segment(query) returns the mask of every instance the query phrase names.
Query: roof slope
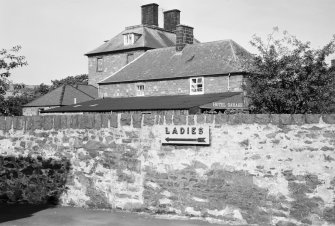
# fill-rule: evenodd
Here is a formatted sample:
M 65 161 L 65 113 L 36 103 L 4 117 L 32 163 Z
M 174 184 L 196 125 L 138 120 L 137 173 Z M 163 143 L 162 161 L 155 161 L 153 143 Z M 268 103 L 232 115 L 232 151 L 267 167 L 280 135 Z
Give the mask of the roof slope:
M 147 52 L 128 65 L 99 83 L 100 84 L 153 80 L 189 77 L 233 73 L 242 71 L 240 66 L 244 60 L 252 56 L 249 52 L 232 40 L 223 40 L 214 42 L 191 44 L 193 45 L 186 45 L 181 52 L 177 52 L 174 47 L 156 49 L 147 51 Z
M 100 53 L 119 51 L 124 50 L 136 48 L 150 48 L 148 49 L 157 48 L 161 48 L 165 47 L 174 46 L 176 41 L 176 36 L 174 33 L 168 32 L 164 30 L 159 28 L 146 25 L 137 25 L 139 26 L 128 27 L 123 31 L 111 39 L 107 42 L 95 49 L 85 54 L 86 55 L 92 55 Z M 139 39 L 132 45 L 124 46 L 124 40 L 123 35 L 128 33 L 135 33 L 141 35 Z
M 95 98 L 91 96 L 78 89 L 75 88 L 69 85 L 63 85 L 38 98 L 27 104 L 23 106 L 26 107 L 32 107 L 53 106 L 58 106 L 69 105 L 74 103 L 74 98 L 76 98 L 76 103 L 92 100 Z
M 76 88 L 81 91 L 96 99 L 97 97 L 98 99 L 98 88 L 94 87 L 96 86 L 88 85 L 77 85 Z
M 219 100 L 225 98 L 230 97 L 242 94 L 239 92 L 228 92 L 224 93 L 220 93 L 199 95 L 187 95 L 165 96 L 138 97 L 118 98 L 107 98 L 94 100 L 68 106 L 51 109 L 44 111 L 48 113 L 63 112 L 99 112 L 122 111 L 147 110 L 167 110 L 188 109 L 199 106 Z

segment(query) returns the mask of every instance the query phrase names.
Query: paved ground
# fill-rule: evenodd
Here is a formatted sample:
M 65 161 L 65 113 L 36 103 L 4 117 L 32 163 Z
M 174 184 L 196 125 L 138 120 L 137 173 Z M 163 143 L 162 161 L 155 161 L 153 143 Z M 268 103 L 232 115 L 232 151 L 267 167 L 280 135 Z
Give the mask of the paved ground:
M 0 226 L 75 226 L 158 226 L 156 225 L 163 226 L 214 226 L 218 225 L 198 220 L 176 220 L 160 219 L 145 215 L 97 210 L 91 210 L 79 208 L 63 207 L 55 208 L 51 208 L 44 206 L 19 206 L 0 206 Z

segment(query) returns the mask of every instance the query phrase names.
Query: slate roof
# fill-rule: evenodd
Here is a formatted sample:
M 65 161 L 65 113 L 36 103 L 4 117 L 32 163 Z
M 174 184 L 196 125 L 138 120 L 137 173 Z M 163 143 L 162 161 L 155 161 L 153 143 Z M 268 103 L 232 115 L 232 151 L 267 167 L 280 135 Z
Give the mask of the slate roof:
M 176 36 L 173 32 L 168 32 L 158 27 L 145 25 L 138 25 L 136 26 L 128 27 L 123 31 L 111 39 L 107 42 L 95 49 L 85 54 L 87 56 L 101 53 L 112 52 L 137 48 L 144 48 L 151 49 L 167 47 L 175 45 Z M 135 33 L 141 35 L 139 39 L 132 45 L 124 45 L 124 40 L 123 35 L 128 33 Z
M 95 99 L 98 98 L 98 90 L 95 86 L 91 85 L 78 85 L 74 88 L 76 88 L 81 91 L 87 94 Z
M 91 87 L 87 88 L 89 89 L 91 93 L 88 94 L 84 92 L 69 85 L 63 85 L 38 98 L 27 104 L 22 107 L 32 107 L 53 106 L 60 106 L 69 105 L 74 103 L 74 98 L 76 98 L 77 103 L 92 100 L 96 98 L 92 96 L 91 95 L 92 93 L 93 88 L 94 88 L 96 89 L 96 93 L 98 93 L 97 88 L 94 87 L 92 88 Z M 84 90 L 84 87 L 83 86 L 80 88 Z
M 196 107 L 219 100 L 237 95 L 241 95 L 241 92 L 227 92 L 223 93 L 219 93 L 199 95 L 186 95 L 164 96 L 137 97 L 117 98 L 109 98 L 99 99 L 57 108 L 55 108 L 44 111 L 46 113 L 76 112 L 99 112 L 122 111 L 151 110 L 167 110 L 190 109 Z
M 161 80 L 175 78 L 181 78 L 197 76 L 216 75 L 240 72 L 242 72 L 240 65 L 247 59 L 251 57 L 250 53 L 242 47 L 232 40 L 223 40 L 219 41 L 204 43 L 198 43 L 190 45 L 186 45 L 182 51 L 178 52 L 176 51 L 175 47 L 161 48 L 148 51 L 125 67 L 98 83 L 101 84 L 142 81 L 153 80 Z

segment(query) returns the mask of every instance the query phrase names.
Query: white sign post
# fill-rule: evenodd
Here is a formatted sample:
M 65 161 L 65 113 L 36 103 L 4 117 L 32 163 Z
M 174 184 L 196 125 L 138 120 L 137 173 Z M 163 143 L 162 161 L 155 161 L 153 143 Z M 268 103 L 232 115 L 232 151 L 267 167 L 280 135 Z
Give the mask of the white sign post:
M 208 145 L 210 144 L 209 135 L 209 126 L 163 126 L 163 134 L 161 142 L 164 144 L 193 144 L 204 145 Z

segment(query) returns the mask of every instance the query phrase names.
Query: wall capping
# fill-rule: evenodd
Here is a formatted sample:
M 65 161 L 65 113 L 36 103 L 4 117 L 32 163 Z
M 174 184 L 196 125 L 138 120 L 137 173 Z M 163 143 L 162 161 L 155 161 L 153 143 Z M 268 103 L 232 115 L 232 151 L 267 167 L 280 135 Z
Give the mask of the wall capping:
M 136 128 L 140 128 L 144 126 L 163 125 L 191 125 L 204 124 L 217 126 L 226 125 L 255 124 L 291 125 L 316 124 L 335 124 L 335 114 L 278 114 L 240 114 L 224 115 L 226 114 L 216 115 L 207 114 L 199 115 L 152 115 L 130 114 L 123 113 L 121 114 L 114 113 L 110 114 L 95 114 L 73 115 L 56 115 L 34 116 L 20 116 L 10 117 L 0 116 L 0 131 L 5 133 L 11 131 L 53 130 L 68 129 L 90 129 L 111 128 L 116 128 L 124 126 L 130 126 Z

